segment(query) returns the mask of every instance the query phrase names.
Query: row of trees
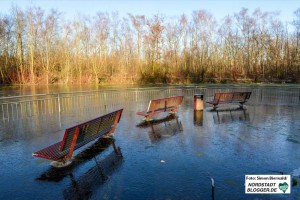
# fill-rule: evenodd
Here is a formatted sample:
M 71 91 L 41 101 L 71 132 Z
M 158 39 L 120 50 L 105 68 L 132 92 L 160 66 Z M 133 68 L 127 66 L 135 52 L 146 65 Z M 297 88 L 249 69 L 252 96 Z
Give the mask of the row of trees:
M 145 16 L 128 14 L 125 18 L 120 16 L 115 12 L 110 14 L 98 12 L 94 17 L 79 15 L 72 20 L 67 19 L 59 12 L 55 10 L 48 12 L 35 7 L 24 10 L 14 7 L 10 14 L 0 14 L 0 82 L 5 84 L 16 83 L 20 84 L 85 83 L 189 83 L 250 80 L 255 81 L 275 81 L 280 80 L 299 81 L 300 73 L 300 9 L 294 12 L 296 18 L 292 23 L 280 21 L 278 14 L 263 12 L 258 9 L 251 13 L 243 7 L 240 12 L 229 15 L 219 22 L 209 13 L 204 10 L 194 11 L 191 16 L 182 15 L 176 18 L 167 18 L 157 15 L 147 18 Z

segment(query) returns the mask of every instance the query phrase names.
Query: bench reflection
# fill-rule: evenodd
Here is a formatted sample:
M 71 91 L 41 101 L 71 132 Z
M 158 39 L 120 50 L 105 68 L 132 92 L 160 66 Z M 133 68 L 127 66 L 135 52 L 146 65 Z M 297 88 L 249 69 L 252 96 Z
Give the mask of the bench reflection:
M 120 167 L 123 162 L 122 156 L 119 156 L 112 152 L 107 156 L 103 159 L 104 160 L 98 161 L 94 156 L 95 165 L 86 172 L 77 178 L 72 173 L 69 175 L 71 180 L 71 185 L 63 191 L 64 200 L 65 199 L 89 199 L 92 195 L 93 191 L 97 189 L 100 186 L 105 183 L 106 179 L 107 181 L 111 175 Z
M 228 123 L 235 121 L 249 121 L 250 119 L 249 114 L 250 113 L 243 109 L 238 109 L 236 110 L 226 110 L 218 111 L 214 112 L 217 113 L 213 115 L 213 120 L 215 124 Z
M 172 114 L 160 119 L 154 120 L 151 122 L 153 125 L 157 125 L 155 129 L 148 132 L 149 138 L 150 139 L 152 143 L 157 142 L 165 138 L 168 138 L 173 136 L 177 134 L 181 131 L 182 131 L 182 125 L 178 118 L 178 116 Z M 144 122 L 143 122 L 139 124 L 138 123 L 137 127 L 146 128 L 150 126 L 148 123 Z
M 40 177 L 36 178 L 37 180 L 46 181 L 51 181 L 58 182 L 65 178 L 67 176 L 73 173 L 73 170 L 89 160 L 93 159 L 99 154 L 110 147 L 111 144 L 113 147 L 114 141 L 114 139 L 110 138 L 100 138 L 92 145 L 91 146 L 75 156 L 71 165 L 68 166 L 63 168 L 56 168 L 51 166 L 47 171 L 40 175 Z M 122 157 L 121 152 L 119 147 L 120 154 L 115 156 Z M 116 155 L 115 151 L 114 152 Z

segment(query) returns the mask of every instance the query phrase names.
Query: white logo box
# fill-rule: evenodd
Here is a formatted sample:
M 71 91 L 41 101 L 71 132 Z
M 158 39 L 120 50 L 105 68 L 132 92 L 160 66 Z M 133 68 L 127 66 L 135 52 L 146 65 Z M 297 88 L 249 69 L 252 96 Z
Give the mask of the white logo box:
M 291 192 L 291 175 L 245 175 L 245 193 L 248 194 L 290 194 Z

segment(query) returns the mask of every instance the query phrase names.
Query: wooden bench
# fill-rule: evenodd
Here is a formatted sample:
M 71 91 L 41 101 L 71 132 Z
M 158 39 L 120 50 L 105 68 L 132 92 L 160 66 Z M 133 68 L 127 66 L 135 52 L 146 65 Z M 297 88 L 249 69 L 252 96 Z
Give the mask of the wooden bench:
M 66 129 L 64 135 L 63 140 L 59 142 L 47 147 L 32 154 L 33 156 L 42 158 L 54 161 L 56 161 L 57 166 L 61 165 L 61 166 L 69 164 L 73 154 L 73 151 L 98 138 L 103 137 L 110 137 L 115 130 L 116 126 L 120 119 L 122 114 L 123 109 L 118 110 L 105 115 L 72 127 Z M 113 146 L 116 153 L 118 154 L 118 151 L 112 139 Z
M 175 114 L 179 108 L 183 100 L 183 96 L 173 96 L 175 97 L 171 97 L 159 99 L 150 100 L 149 105 L 147 111 L 143 112 L 137 112 L 136 114 L 144 117 L 148 124 L 151 126 L 152 130 L 153 132 L 154 130 L 152 124 L 149 122 L 151 121 L 153 116 L 160 113 L 165 112 L 170 112 L 170 113 L 175 115 Z
M 217 108 L 218 104 L 238 103 L 239 103 L 241 108 L 243 108 L 243 104 L 245 104 L 250 97 L 251 96 L 251 92 L 228 92 L 226 93 L 215 93 L 214 98 L 212 101 L 207 101 L 207 103 L 211 104 L 215 107 L 212 108 L 215 110 Z

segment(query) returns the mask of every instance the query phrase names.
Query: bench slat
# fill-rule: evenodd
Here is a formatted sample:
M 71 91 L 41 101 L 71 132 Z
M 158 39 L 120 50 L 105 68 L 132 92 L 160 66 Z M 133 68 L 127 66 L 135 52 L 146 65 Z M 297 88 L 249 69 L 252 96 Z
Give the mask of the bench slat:
M 52 145 L 36 152 L 32 154 L 34 155 L 33 156 L 47 159 L 52 160 L 57 160 L 67 155 L 68 151 L 60 151 L 59 149 L 61 142 L 59 142 L 57 143 Z
M 75 149 L 77 149 L 94 140 L 97 138 L 101 137 L 102 136 L 106 133 L 108 133 L 111 129 L 112 131 L 112 127 L 111 127 L 109 128 L 108 128 L 99 132 L 99 133 L 88 138 L 87 138 L 84 140 L 78 143 L 76 143 L 76 145 Z

